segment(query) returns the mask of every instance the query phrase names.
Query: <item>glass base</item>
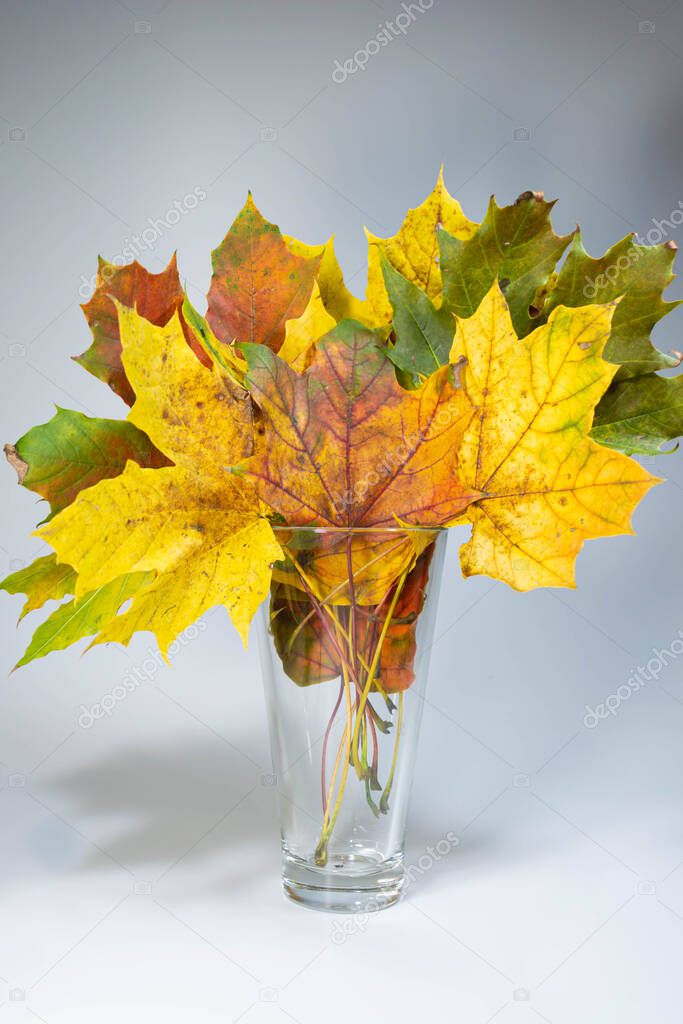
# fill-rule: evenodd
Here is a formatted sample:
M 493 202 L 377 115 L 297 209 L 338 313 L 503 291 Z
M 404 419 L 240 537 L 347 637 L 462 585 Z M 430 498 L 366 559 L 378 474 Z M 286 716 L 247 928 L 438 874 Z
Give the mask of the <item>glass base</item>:
M 319 911 L 344 914 L 366 914 L 388 908 L 400 900 L 404 882 L 403 858 L 399 856 L 386 860 L 380 860 L 374 852 L 344 853 L 340 854 L 330 850 L 327 866 L 322 867 L 283 851 L 283 889 L 286 896 L 297 904 Z

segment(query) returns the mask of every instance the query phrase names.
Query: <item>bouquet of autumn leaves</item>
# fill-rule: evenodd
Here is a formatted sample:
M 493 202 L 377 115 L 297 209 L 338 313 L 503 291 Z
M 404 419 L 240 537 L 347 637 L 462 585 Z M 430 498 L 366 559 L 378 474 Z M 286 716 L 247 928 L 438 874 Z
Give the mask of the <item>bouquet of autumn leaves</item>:
M 54 549 L 1 583 L 6 592 L 26 594 L 22 616 L 54 600 L 64 600 L 37 629 L 20 665 L 89 636 L 93 644 L 129 641 L 137 631 L 152 631 L 164 655 L 176 637 L 210 608 L 223 604 L 244 641 L 256 609 L 271 592 L 272 629 L 287 672 L 297 682 L 300 659 L 317 659 L 320 680 L 339 672 L 319 630 L 305 630 L 317 585 L 298 590 L 284 527 L 372 528 L 472 526 L 460 555 L 463 575 L 488 574 L 521 591 L 540 586 L 573 587 L 576 557 L 586 539 L 630 532 L 632 509 L 655 481 L 629 454 L 655 452 L 683 430 L 682 378 L 660 377 L 657 371 L 678 361 L 656 350 L 648 337 L 654 324 L 675 305 L 661 298 L 672 277 L 673 244 L 645 247 L 626 238 L 597 260 L 586 255 L 579 235 L 556 236 L 543 194 L 526 192 L 510 207 L 491 202 L 481 225 L 467 219 L 440 179 L 434 190 L 390 239 L 370 235 L 367 297 L 361 301 L 346 290 L 332 242 L 312 247 L 285 236 L 261 216 L 250 197 L 216 252 L 205 317 L 184 296 L 174 258 L 161 274 L 101 261 L 96 292 L 84 308 L 94 341 L 76 361 L 110 387 L 130 409 L 125 420 L 98 419 L 64 409 L 5 449 L 23 484 L 49 502 L 50 512 L 35 533 Z M 393 591 L 391 629 L 413 622 L 421 607 L 430 553 L 414 545 L 392 562 L 391 576 L 351 595 L 359 606 L 382 603 L 401 576 L 403 606 Z M 349 603 L 347 572 L 368 555 L 360 540 L 341 553 L 333 537 L 319 573 Z M 397 637 L 398 655 L 378 671 L 387 691 L 410 685 L 411 626 Z M 297 649 L 287 639 L 292 629 L 301 640 Z

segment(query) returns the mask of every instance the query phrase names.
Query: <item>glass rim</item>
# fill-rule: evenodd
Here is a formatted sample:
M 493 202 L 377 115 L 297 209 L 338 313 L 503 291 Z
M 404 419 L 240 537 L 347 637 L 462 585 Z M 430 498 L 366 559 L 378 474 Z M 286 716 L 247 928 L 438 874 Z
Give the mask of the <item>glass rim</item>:
M 448 526 L 425 526 L 421 525 L 391 526 L 386 527 L 380 526 L 366 526 L 354 527 L 334 526 L 271 524 L 274 533 L 283 532 L 306 533 L 338 535 L 345 535 L 352 534 L 357 535 L 378 534 L 401 535 L 424 534 L 439 534 L 447 532 Z

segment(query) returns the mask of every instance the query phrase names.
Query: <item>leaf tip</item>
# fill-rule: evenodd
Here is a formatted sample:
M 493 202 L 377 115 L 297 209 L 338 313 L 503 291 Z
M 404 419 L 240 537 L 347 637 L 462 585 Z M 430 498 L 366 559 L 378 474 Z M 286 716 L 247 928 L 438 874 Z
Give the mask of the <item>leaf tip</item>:
M 8 461 L 17 474 L 19 484 L 23 484 L 27 473 L 29 469 L 29 465 L 20 456 L 15 445 L 11 444 L 5 444 L 3 449 Z

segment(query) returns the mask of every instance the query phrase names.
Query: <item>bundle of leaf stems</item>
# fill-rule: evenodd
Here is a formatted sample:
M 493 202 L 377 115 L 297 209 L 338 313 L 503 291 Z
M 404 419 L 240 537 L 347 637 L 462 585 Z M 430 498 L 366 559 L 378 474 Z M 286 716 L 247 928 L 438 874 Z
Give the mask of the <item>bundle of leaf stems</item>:
M 379 781 L 379 749 L 377 731 L 388 734 L 393 723 L 383 719 L 371 702 L 370 695 L 373 688 L 383 696 L 390 714 L 397 708 L 382 687 L 378 672 L 383 645 L 408 573 L 407 568 L 375 609 L 371 619 L 382 623 L 377 639 L 370 644 L 371 655 L 361 650 L 358 639 L 358 613 L 351 553 L 351 533 L 347 539 L 347 561 L 348 577 L 343 586 L 348 588 L 349 606 L 331 606 L 328 599 L 318 600 L 304 570 L 296 560 L 292 560 L 316 616 L 339 660 L 342 676 L 337 697 L 331 713 L 323 739 L 321 766 L 321 785 L 323 820 L 320 838 L 315 853 L 316 865 L 327 865 L 329 841 L 339 816 L 351 766 L 365 786 L 367 802 L 374 814 L 387 813 L 397 764 L 403 717 L 403 692 L 398 695 L 397 704 L 398 712 L 393 754 L 387 781 L 383 788 Z M 338 746 L 330 779 L 327 785 L 327 762 L 329 739 L 343 700 L 345 705 L 346 721 Z M 381 792 L 379 804 L 373 799 L 372 792 Z M 372 756 L 368 761 L 368 738 L 372 746 Z

